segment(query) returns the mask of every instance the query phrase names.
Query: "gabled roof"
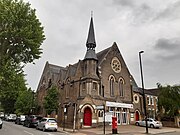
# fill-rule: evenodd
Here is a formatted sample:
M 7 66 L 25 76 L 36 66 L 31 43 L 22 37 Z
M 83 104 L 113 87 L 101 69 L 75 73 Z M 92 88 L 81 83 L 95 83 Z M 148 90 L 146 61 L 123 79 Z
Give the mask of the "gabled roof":
M 112 47 L 109 47 L 97 53 L 98 63 L 99 66 L 103 60 L 111 48 Z
M 49 70 L 54 73 L 60 73 L 60 70 L 65 68 L 63 67 L 52 64 L 49 64 Z

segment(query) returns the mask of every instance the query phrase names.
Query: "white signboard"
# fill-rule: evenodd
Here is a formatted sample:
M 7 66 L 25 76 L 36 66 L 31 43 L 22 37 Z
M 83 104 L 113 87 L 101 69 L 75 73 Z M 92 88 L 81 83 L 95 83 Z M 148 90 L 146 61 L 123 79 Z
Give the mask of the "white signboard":
M 106 101 L 106 106 L 111 107 L 115 107 L 128 108 L 133 109 L 133 104 L 121 103 L 116 102 L 112 102 Z
M 102 105 L 100 106 L 96 106 L 96 108 L 97 110 L 104 109 L 104 106 Z

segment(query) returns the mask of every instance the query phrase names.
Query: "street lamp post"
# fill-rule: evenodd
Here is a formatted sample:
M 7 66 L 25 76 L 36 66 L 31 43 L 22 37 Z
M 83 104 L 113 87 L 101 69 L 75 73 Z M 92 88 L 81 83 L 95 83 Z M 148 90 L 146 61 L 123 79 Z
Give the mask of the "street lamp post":
M 145 52 L 144 51 L 140 51 L 139 54 L 140 68 L 141 74 L 142 86 L 143 94 L 143 98 L 144 112 L 145 116 L 146 130 L 147 135 L 148 134 L 148 130 L 147 119 L 146 104 L 145 94 L 144 90 L 144 86 L 143 77 L 142 67 L 141 54 Z

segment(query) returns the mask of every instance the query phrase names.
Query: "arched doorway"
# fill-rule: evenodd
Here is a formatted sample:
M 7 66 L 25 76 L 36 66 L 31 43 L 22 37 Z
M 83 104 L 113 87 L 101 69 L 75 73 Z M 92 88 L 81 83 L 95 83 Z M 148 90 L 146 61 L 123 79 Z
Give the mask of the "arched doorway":
M 88 107 L 86 107 L 84 111 L 84 126 L 91 126 L 92 124 L 92 113 L 90 108 Z
M 137 111 L 136 110 L 135 115 L 136 121 L 139 121 L 139 112 Z

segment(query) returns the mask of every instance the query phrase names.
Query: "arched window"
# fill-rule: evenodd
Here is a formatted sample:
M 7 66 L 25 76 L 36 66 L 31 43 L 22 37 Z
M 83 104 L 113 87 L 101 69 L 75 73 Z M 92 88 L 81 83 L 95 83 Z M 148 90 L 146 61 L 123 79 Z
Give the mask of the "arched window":
M 69 97 L 70 90 L 69 92 L 70 86 L 69 88 L 70 82 L 70 78 L 68 78 L 66 84 L 67 84 L 66 87 L 65 95 L 66 93 L 66 98 L 70 98 Z
M 109 79 L 110 92 L 110 96 L 114 96 L 114 87 L 115 77 L 111 75 Z
M 124 95 L 124 82 L 123 78 L 120 78 L 118 83 L 119 85 L 119 93 L 122 98 Z

